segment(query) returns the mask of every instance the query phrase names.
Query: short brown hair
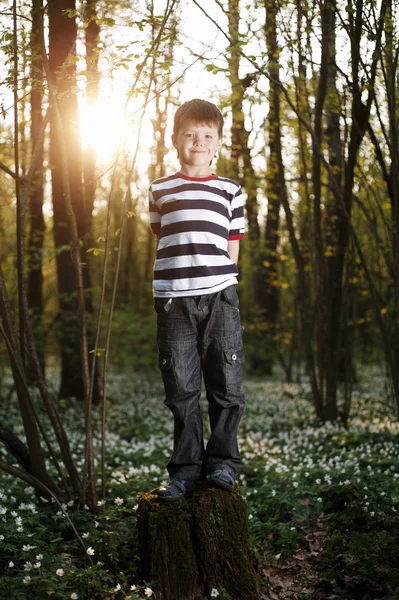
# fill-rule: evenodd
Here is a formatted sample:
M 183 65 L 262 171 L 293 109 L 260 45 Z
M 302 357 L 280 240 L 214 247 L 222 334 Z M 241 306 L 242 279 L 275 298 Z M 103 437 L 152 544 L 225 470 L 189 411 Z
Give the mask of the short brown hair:
M 185 122 L 190 120 L 197 124 L 205 123 L 209 125 L 217 126 L 219 138 L 221 138 L 223 129 L 224 119 L 218 107 L 213 103 L 200 99 L 193 99 L 182 104 L 177 110 L 174 117 L 174 122 L 173 133 L 176 135 Z

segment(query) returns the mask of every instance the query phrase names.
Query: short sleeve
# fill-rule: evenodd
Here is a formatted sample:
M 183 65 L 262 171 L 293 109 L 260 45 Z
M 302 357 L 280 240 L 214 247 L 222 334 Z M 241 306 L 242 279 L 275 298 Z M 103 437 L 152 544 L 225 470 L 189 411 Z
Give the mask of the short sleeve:
M 152 232 L 156 235 L 160 235 L 160 226 L 161 216 L 155 201 L 153 193 L 150 186 L 148 197 L 149 197 L 149 206 L 150 224 Z
M 230 224 L 229 235 L 228 240 L 241 240 L 244 236 L 245 229 L 244 210 L 244 199 L 241 187 L 239 186 L 233 198 L 231 206 L 232 214 Z

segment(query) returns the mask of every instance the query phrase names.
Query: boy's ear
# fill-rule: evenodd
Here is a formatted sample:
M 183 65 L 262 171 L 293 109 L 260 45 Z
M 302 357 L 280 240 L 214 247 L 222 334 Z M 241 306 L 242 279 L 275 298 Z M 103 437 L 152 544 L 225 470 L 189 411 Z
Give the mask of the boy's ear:
M 171 137 L 172 143 L 174 148 L 178 148 L 176 146 L 176 135 L 174 132 Z

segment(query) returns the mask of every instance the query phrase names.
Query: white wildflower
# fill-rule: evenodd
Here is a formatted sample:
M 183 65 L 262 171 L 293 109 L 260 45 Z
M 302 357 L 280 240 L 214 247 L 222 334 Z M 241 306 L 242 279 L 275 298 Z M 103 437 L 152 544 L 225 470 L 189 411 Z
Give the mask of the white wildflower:
M 118 505 L 122 505 L 124 502 L 124 500 L 122 498 L 118 497 L 114 499 L 114 503 Z
M 219 593 L 217 589 L 213 588 L 211 592 L 211 597 L 215 597 L 219 596 Z
M 11 561 L 9 561 L 8 567 L 11 568 L 13 568 L 15 566 L 13 562 Z
M 31 579 L 31 577 L 29 576 L 25 576 L 23 579 L 23 583 L 26 584 L 30 583 Z
M 93 556 L 95 554 L 95 550 L 91 547 L 90 547 L 86 550 L 88 551 L 86 551 L 89 556 Z
M 61 568 L 60 568 L 56 570 L 56 574 L 57 576 L 62 577 L 64 574 L 64 570 Z
M 23 544 L 22 550 L 25 552 L 32 550 L 32 549 L 36 548 L 36 546 L 32 546 L 28 544 L 24 545 Z
M 73 600 L 78 600 L 78 596 L 74 591 L 72 594 L 71 592 L 70 599 Z
M 145 596 L 150 597 L 153 595 L 153 592 L 151 588 L 147 587 L 146 587 L 144 591 Z

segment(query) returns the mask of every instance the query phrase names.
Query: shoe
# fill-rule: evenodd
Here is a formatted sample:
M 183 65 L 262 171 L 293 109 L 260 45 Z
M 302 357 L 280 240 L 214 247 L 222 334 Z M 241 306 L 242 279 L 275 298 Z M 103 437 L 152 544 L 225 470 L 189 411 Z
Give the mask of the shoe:
M 209 480 L 209 484 L 213 487 L 217 487 L 229 491 L 234 491 L 235 478 L 228 470 L 224 469 L 217 469 L 210 474 Z
M 172 479 L 169 484 L 165 486 L 158 489 L 156 493 L 157 493 L 159 500 L 164 501 L 172 502 L 184 497 L 188 491 L 194 484 L 195 482 L 191 480 L 181 479 Z

